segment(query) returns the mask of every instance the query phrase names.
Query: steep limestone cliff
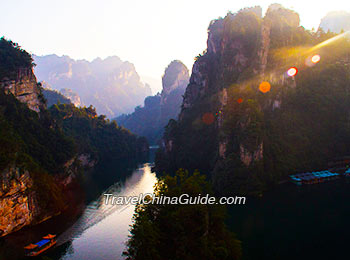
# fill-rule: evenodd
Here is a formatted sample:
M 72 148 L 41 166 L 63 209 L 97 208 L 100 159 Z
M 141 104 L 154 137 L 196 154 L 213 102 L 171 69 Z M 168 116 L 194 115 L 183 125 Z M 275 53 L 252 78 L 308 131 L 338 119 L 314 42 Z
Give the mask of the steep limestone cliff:
M 177 117 L 181 108 L 182 100 L 182 96 L 184 93 L 189 80 L 189 72 L 185 65 L 181 61 L 175 60 L 169 64 L 165 71 L 162 79 L 163 89 L 161 93 L 154 96 L 147 97 L 144 102 L 144 107 L 137 107 L 134 113 L 127 115 L 123 115 L 117 118 L 116 119 L 118 123 L 135 133 L 141 136 L 145 136 L 152 145 L 158 143 L 162 135 L 164 128 L 170 119 L 177 119 Z
M 80 98 L 78 94 L 74 92 L 70 89 L 64 88 L 65 89 L 61 89 L 59 92 L 66 97 L 71 100 L 72 103 L 76 106 L 82 106 L 82 103 Z
M 31 172 L 15 165 L 8 167 L 1 171 L 0 184 L 0 237 L 9 234 L 26 226 L 34 225 L 47 220 L 58 214 L 67 207 L 69 203 L 68 198 L 65 197 L 64 192 L 70 189 L 70 185 L 76 182 L 78 173 L 82 167 L 89 169 L 95 166 L 96 161 L 90 159 L 89 154 L 82 154 L 73 158 L 65 163 L 63 172 L 52 177 L 43 172 L 39 174 Z
M 235 191 L 243 193 L 259 191 L 265 185 L 279 180 L 288 173 L 310 167 L 322 167 L 329 157 L 347 152 L 329 132 L 325 122 L 332 119 L 330 111 L 335 115 L 337 110 L 348 114 L 345 108 L 350 101 L 340 94 L 347 85 L 348 75 L 341 66 L 347 67 L 346 40 L 338 42 L 336 46 L 312 47 L 332 36 L 331 34 L 321 35 L 308 31 L 299 25 L 300 20 L 298 14 L 275 3 L 269 7 L 264 17 L 261 16 L 261 8 L 257 7 L 244 9 L 234 14 L 229 12 L 226 17 L 215 20 L 210 23 L 208 30 L 207 50 L 198 56 L 193 66 L 189 84 L 185 92 L 181 111 L 178 120 L 168 125 L 163 137 L 163 146 L 156 159 L 156 170 L 160 172 L 175 172 L 179 167 L 191 170 L 197 169 L 211 176 L 217 190 L 221 192 L 231 192 Z M 327 108 L 328 120 L 316 121 L 315 112 L 310 107 L 321 109 Z M 311 64 L 310 58 L 319 53 L 325 63 Z M 327 138 L 328 142 L 316 141 L 317 135 L 311 135 L 310 129 Z M 286 73 L 292 67 L 297 67 L 297 76 Z M 346 127 L 339 119 L 336 124 L 345 132 Z M 311 149 L 316 143 L 323 148 Z M 331 85 L 334 91 L 327 91 Z M 335 150 L 333 142 L 337 143 Z M 345 106 L 337 107 L 340 103 Z
M 43 105 L 42 99 L 40 98 L 41 92 L 38 86 L 36 78 L 31 68 L 23 68 L 18 70 L 17 75 L 14 80 L 10 80 L 7 78 L 0 79 L 0 88 L 4 89 L 5 93 L 12 94 L 20 101 L 27 104 L 29 108 L 37 112 L 40 112 L 40 109 Z
M 2 172 L 2 178 L 0 178 L 0 236 L 3 236 L 32 223 L 35 213 L 36 204 L 34 192 L 31 190 L 33 183 L 28 171 L 20 173 L 20 169 L 15 167 L 10 167 L 3 171 Z

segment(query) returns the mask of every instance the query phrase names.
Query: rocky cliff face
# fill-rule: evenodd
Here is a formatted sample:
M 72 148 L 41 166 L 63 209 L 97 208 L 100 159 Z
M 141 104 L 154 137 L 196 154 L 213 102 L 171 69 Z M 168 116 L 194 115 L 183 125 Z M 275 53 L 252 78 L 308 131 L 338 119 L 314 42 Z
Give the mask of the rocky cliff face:
M 181 61 L 175 60 L 170 63 L 166 69 L 162 79 L 163 89 L 161 93 L 151 97 L 147 97 L 144 102 L 144 107 L 137 107 L 134 113 L 129 115 L 123 115 L 117 118 L 117 122 L 138 135 L 147 137 L 147 138 L 151 144 L 158 143 L 164 128 L 170 119 L 176 119 L 181 108 L 182 98 L 189 80 L 189 73 L 187 68 Z
M 176 90 L 185 90 L 187 86 L 189 79 L 189 72 L 187 68 L 181 61 L 175 60 L 170 63 L 166 69 L 162 78 L 162 82 L 163 88 L 161 94 L 161 105 L 162 105 L 166 104 L 167 99 L 171 92 L 175 91 Z
M 2 178 L 0 178 L 0 236 L 4 236 L 25 226 L 31 224 L 36 214 L 36 204 L 35 193 L 31 190 L 33 183 L 28 171 L 23 172 L 21 173 L 19 168 L 14 167 L 10 167 L 3 171 L 2 172 Z
M 181 111 L 177 122 L 173 122 L 167 129 L 163 138 L 163 151 L 156 160 L 156 167 L 159 172 L 173 172 L 180 168 L 185 168 L 191 170 L 198 169 L 211 175 L 217 187 L 230 189 L 239 183 L 246 187 L 247 183 L 258 182 L 257 172 L 264 172 L 263 166 L 271 163 L 273 145 L 270 134 L 271 128 L 267 129 L 267 125 L 272 123 L 278 128 L 276 115 L 280 113 L 288 113 L 281 109 L 286 106 L 291 110 L 287 112 L 292 114 L 293 109 L 300 109 L 291 106 L 288 95 L 293 97 L 299 88 L 295 77 L 287 74 L 287 70 L 292 66 L 307 67 L 305 62 L 310 59 L 307 52 L 309 46 L 320 40 L 317 36 L 299 26 L 299 15 L 293 11 L 284 8 L 280 5 L 274 4 L 269 7 L 263 18 L 261 7 L 247 8 L 235 13 L 228 13 L 226 17 L 215 20 L 210 23 L 208 30 L 207 50 L 198 56 L 193 66 L 191 77 L 185 92 Z M 261 83 L 268 83 L 268 89 L 261 89 Z M 293 117 L 288 114 L 285 118 Z
M 203 55 L 199 55 L 193 67 L 190 82 L 185 93 L 180 117 L 180 121 L 184 119 L 185 115 L 197 104 L 202 102 L 208 96 L 218 93 L 218 103 L 216 106 L 217 111 L 223 111 L 227 102 L 227 89 L 234 84 L 244 83 L 249 78 L 257 81 L 265 79 L 276 84 L 283 84 L 292 85 L 296 82 L 285 82 L 286 76 L 269 70 L 268 65 L 270 54 L 271 42 L 273 43 L 273 47 L 290 45 L 293 36 L 283 37 L 283 42 L 277 38 L 285 35 L 286 28 L 291 31 L 299 29 L 299 16 L 292 11 L 288 10 L 278 4 L 274 4 L 269 7 L 265 17 L 262 17 L 262 11 L 260 7 L 246 8 L 241 10 L 235 14 L 230 13 L 223 19 L 214 20 L 210 24 L 208 31 L 207 51 Z M 247 166 L 263 158 L 263 143 L 259 143 L 254 151 L 249 152 L 242 143 L 240 146 L 240 157 L 243 163 Z M 220 157 L 225 157 L 226 146 L 228 142 L 224 135 L 220 135 L 218 147 Z M 217 128 L 219 132 L 223 124 L 224 114 L 217 119 Z M 274 108 L 278 108 L 282 103 L 278 98 L 271 101 Z M 241 127 L 242 131 L 246 126 L 242 123 Z
M 69 99 L 70 99 L 71 102 L 76 106 L 82 106 L 82 103 L 80 98 L 78 94 L 74 92 L 70 89 L 67 89 L 65 88 L 60 90 L 60 93 Z
M 168 123 L 169 119 L 177 119 L 183 100 L 182 96 L 184 93 L 189 82 L 189 72 L 186 66 L 180 61 L 175 60 L 170 63 L 166 69 L 162 79 L 163 89 L 161 93 L 160 112 L 160 121 L 163 127 Z
M 24 69 L 18 69 L 17 77 L 13 80 L 9 80 L 6 78 L 0 79 L 0 87 L 4 89 L 7 94 L 11 93 L 20 101 L 27 104 L 29 108 L 37 112 L 40 112 L 40 109 L 43 105 L 42 101 L 40 98 L 41 93 L 39 87 L 38 87 L 36 78 L 31 68 L 26 68 Z
M 39 194 L 45 194 L 45 196 L 52 196 L 51 190 L 38 190 L 36 182 L 33 177 L 33 173 L 32 173 L 14 165 L 7 168 L 1 172 L 0 185 L 0 237 L 9 234 L 26 226 L 40 223 L 60 213 L 63 208 L 61 206 L 53 205 L 43 208 L 44 206 L 42 202 L 43 198 Z M 79 170 L 78 165 L 80 165 L 85 168 L 89 169 L 95 166 L 96 161 L 90 159 L 89 154 L 81 154 L 68 161 L 64 166 L 64 172 L 55 176 L 54 180 L 55 184 L 63 190 L 69 189 L 69 185 L 76 181 L 76 175 Z M 60 197 L 62 194 L 58 194 Z

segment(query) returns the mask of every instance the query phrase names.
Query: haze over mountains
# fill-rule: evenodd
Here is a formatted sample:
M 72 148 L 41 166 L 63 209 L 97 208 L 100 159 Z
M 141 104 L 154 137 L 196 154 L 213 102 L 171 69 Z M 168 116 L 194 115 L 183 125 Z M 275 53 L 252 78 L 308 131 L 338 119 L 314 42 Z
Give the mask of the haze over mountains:
M 163 87 L 162 92 L 154 96 L 150 96 L 145 99 L 143 107 L 136 107 L 134 113 L 127 115 L 123 114 L 115 119 L 119 124 L 132 131 L 132 132 L 141 136 L 145 136 L 151 144 L 157 144 L 162 136 L 165 127 L 170 119 L 176 119 L 180 111 L 184 93 L 189 81 L 189 72 L 186 66 L 180 60 L 173 60 L 165 70 L 162 80 Z
M 151 94 L 150 86 L 141 82 L 140 78 L 133 64 L 127 61 L 122 61 L 119 57 L 115 56 L 109 57 L 103 60 L 98 58 L 90 62 L 83 60 L 74 60 L 67 56 L 48 55 L 46 56 L 33 56 L 36 65 L 35 72 L 39 81 L 45 81 L 55 90 L 69 89 L 76 93 L 80 98 L 82 104 L 88 106 L 92 104 L 96 109 L 99 114 L 104 114 L 108 117 L 113 117 L 121 114 L 130 112 L 137 106 L 143 103 L 144 98 Z M 66 90 L 65 92 L 71 92 Z
M 350 30 L 350 13 L 343 11 L 334 11 L 330 12 L 321 20 L 320 26 L 326 33 L 329 29 L 331 32 L 339 33 L 343 30 L 346 31 Z

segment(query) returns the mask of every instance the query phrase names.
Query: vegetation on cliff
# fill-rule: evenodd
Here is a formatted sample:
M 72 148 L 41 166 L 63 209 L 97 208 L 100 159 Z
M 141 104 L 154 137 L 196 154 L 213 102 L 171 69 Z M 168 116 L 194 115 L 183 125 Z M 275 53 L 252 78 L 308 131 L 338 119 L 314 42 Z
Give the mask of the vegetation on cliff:
M 78 108 L 71 104 L 57 104 L 50 107 L 49 111 L 57 126 L 63 131 L 65 135 L 73 139 L 77 147 L 79 154 L 90 154 L 90 160 L 98 161 L 103 160 L 120 160 L 131 159 L 140 157 L 142 153 L 148 151 L 148 144 L 146 139 L 142 137 L 137 137 L 128 130 L 122 127 L 118 126 L 116 122 L 107 120 L 104 115 L 98 116 L 95 109 L 92 106 L 88 107 Z
M 55 90 L 46 89 L 42 89 L 42 93 L 47 103 L 47 107 L 50 107 L 55 104 L 70 104 L 72 103 L 69 98 L 66 97 L 57 91 Z
M 134 223 L 131 230 L 131 237 L 127 244 L 128 248 L 124 254 L 130 259 L 138 260 L 139 259 L 195 259 L 241 259 L 241 242 L 235 238 L 234 234 L 228 231 L 224 223 L 225 217 L 225 209 L 222 205 L 196 204 L 181 205 L 177 204 L 170 205 L 166 204 L 150 204 L 141 204 L 137 206 L 134 216 Z M 155 188 L 155 195 L 158 197 L 179 197 L 183 194 L 188 194 L 189 196 L 196 197 L 200 194 L 212 194 L 210 184 L 205 180 L 205 176 L 195 172 L 190 176 L 187 171 L 179 170 L 174 177 L 166 176 L 159 180 Z
M 16 212 L 21 216 L 4 214 L 0 215 L 0 219 L 6 224 L 6 217 L 23 218 L 25 222 L 12 219 L 8 221 L 14 225 L 6 229 L 6 233 L 10 232 L 54 214 L 65 208 L 67 201 L 66 195 L 62 190 L 64 185 L 58 181 L 73 173 L 77 174 L 83 166 L 92 167 L 97 163 L 112 160 L 121 160 L 134 159 L 141 154 L 148 151 L 148 145 L 146 139 L 136 137 L 127 130 L 108 120 L 103 116 L 97 116 L 96 110 L 92 106 L 88 107 L 78 108 L 71 104 L 57 104 L 48 109 L 43 105 L 46 101 L 40 85 L 31 73 L 33 65 L 30 55 L 15 44 L 2 38 L 0 46 L 1 67 L 0 83 L 13 79 L 18 83 L 15 88 L 23 94 L 15 95 L 7 89 L 14 86 L 1 85 L 0 90 L 0 199 L 4 199 L 8 196 L 20 197 L 28 211 Z M 29 85 L 37 94 L 37 99 L 32 100 L 41 104 L 40 112 L 32 111 L 22 97 L 29 95 L 24 91 Z M 25 83 L 22 82 L 21 73 L 17 72 L 24 68 L 28 71 Z M 15 184 L 20 183 L 23 187 L 19 188 Z M 0 227 L 0 236 L 4 234 Z M 21 178 L 25 178 L 25 183 Z
M 272 5 L 263 18 L 258 15 L 257 8 L 243 10 L 236 14 L 229 14 L 224 18 L 213 21 L 209 26 L 208 49 L 204 54 L 198 57 L 195 63 L 190 82 L 185 94 L 179 120 L 169 122 L 164 135 L 165 145 L 156 158 L 156 169 L 160 172 L 174 172 L 179 168 L 209 172 L 216 191 L 223 193 L 258 193 L 269 184 L 276 183 L 291 173 L 326 168 L 329 161 L 336 157 L 349 155 L 350 134 L 349 127 L 350 109 L 349 83 L 350 43 L 345 34 L 321 45 L 316 45 L 336 35 L 332 33 L 312 32 L 300 27 L 298 14 L 279 5 Z M 297 75 L 288 75 L 287 70 L 292 67 L 297 67 Z M 262 82 L 268 82 L 270 87 L 262 91 L 259 87 Z M 316 55 L 317 62 L 310 60 Z
M 39 114 L 29 109 L 27 105 L 20 102 L 11 94 L 6 94 L 1 88 L 0 97 L 1 151 L 0 166 L 1 170 L 11 164 L 17 164 L 18 160 L 25 160 L 29 162 L 25 166 L 37 165 L 45 171 L 52 174 L 63 172 L 63 165 L 77 154 L 88 153 L 95 159 L 108 158 L 134 158 L 138 151 L 146 150 L 147 145 L 146 141 L 133 135 L 128 131 L 105 119 L 105 116 L 97 116 L 96 110 L 92 106 L 88 107 L 78 108 L 71 104 L 61 104 L 53 106 L 49 109 L 43 109 Z M 32 59 L 28 53 L 19 48 L 17 44 L 2 38 L 0 47 L 0 54 L 7 61 L 0 65 L 7 66 L 7 70 L 2 72 L 7 78 L 25 65 L 32 69 Z M 41 93 L 42 89 L 38 83 L 37 87 Z M 44 99 L 44 95 L 40 94 L 40 98 Z
M 0 80 L 6 77 L 9 79 L 15 79 L 18 69 L 25 68 L 32 68 L 33 64 L 33 60 L 30 54 L 21 48 L 18 44 L 6 39 L 4 36 L 0 40 Z

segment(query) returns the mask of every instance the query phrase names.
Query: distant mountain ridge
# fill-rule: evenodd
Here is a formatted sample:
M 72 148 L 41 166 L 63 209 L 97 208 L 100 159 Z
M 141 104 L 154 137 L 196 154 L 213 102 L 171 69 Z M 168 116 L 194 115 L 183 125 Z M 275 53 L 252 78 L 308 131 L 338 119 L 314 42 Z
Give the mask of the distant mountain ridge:
M 70 101 L 54 90 L 46 89 L 38 82 L 33 70 L 33 60 L 30 54 L 15 43 L 3 37 L 0 40 L 0 237 L 5 236 L 24 227 L 42 222 L 67 210 L 67 206 L 76 198 L 81 198 L 82 189 L 76 187 L 83 182 L 82 175 L 87 169 L 91 170 L 107 163 L 129 162 L 133 164 L 137 159 L 147 155 L 149 145 L 145 139 L 137 137 L 115 123 L 105 119 L 103 115 L 98 116 L 95 109 L 91 106 L 87 107 L 75 107 Z M 0 249 L 0 258 L 13 259 L 12 255 L 7 257 Z M 58 102 L 62 103 L 48 108 L 47 104 Z M 96 178 L 101 179 L 101 170 Z
M 61 57 L 54 55 L 38 56 L 33 55 L 34 61 L 36 65 L 35 72 L 39 81 L 44 81 L 51 85 L 53 89 L 59 90 L 64 89 L 70 89 L 79 96 L 83 104 L 89 106 L 90 104 L 94 106 L 99 114 L 104 114 L 108 117 L 113 117 L 123 113 L 129 113 L 138 105 L 142 104 L 145 97 L 151 95 L 151 90 L 148 84 L 142 83 L 138 74 L 133 64 L 127 61 L 123 61 L 117 56 L 108 57 L 105 59 L 97 58 L 91 62 L 84 60 L 75 60 L 66 55 Z
M 347 31 L 350 30 L 350 14 L 349 12 L 341 11 L 332 11 L 334 12 L 330 12 L 323 18 L 322 19 L 319 28 L 323 28 L 321 29 L 326 32 L 329 30 L 335 33 L 340 33 L 343 29 L 343 31 Z
M 184 93 L 189 81 L 189 71 L 185 65 L 180 61 L 174 60 L 167 67 L 162 78 L 162 83 L 163 87 L 162 92 L 154 96 L 147 97 L 144 102 L 144 107 L 136 107 L 134 113 L 127 115 L 123 114 L 115 119 L 121 125 L 127 128 L 133 132 L 141 136 L 145 136 L 151 144 L 156 144 L 160 139 L 163 133 L 164 128 L 170 119 L 176 119 L 180 111 Z

